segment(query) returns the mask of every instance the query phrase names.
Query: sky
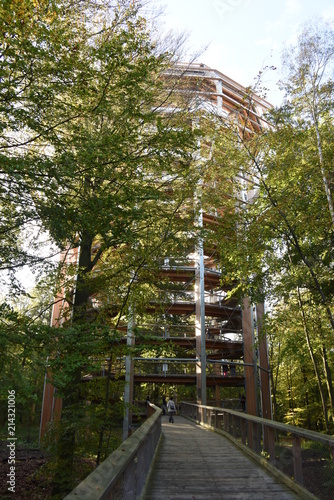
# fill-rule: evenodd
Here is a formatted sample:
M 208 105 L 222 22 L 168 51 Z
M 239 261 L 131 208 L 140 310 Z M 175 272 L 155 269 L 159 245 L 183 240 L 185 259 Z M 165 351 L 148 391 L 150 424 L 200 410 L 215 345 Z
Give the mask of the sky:
M 242 85 L 247 86 L 253 84 L 260 70 L 267 66 L 276 66 L 276 71 L 266 71 L 263 83 L 268 89 L 267 100 L 274 105 L 279 105 L 282 99 L 282 95 L 276 86 L 281 74 L 281 54 L 284 44 L 296 43 L 299 29 L 302 23 L 315 18 L 322 18 L 334 24 L 334 0 L 179 0 L 155 0 L 157 4 L 166 7 L 162 18 L 166 31 L 171 29 L 189 34 L 188 45 L 193 53 L 201 52 L 207 46 L 206 50 L 201 54 L 197 61 L 218 70 Z M 27 281 L 33 280 L 30 272 Z
M 194 53 L 209 45 L 197 61 L 206 64 L 212 68 L 218 70 L 242 85 L 247 86 L 254 82 L 260 70 L 267 66 L 275 66 L 276 71 L 265 71 L 264 84 L 268 89 L 267 101 L 278 106 L 283 96 L 276 86 L 281 74 L 281 55 L 284 44 L 288 45 L 296 43 L 300 27 L 303 23 L 315 18 L 323 18 L 334 25 L 334 0 L 180 0 L 160 0 L 160 5 L 165 6 L 163 18 L 166 29 L 171 29 L 182 32 L 187 31 L 189 35 L 188 43 Z

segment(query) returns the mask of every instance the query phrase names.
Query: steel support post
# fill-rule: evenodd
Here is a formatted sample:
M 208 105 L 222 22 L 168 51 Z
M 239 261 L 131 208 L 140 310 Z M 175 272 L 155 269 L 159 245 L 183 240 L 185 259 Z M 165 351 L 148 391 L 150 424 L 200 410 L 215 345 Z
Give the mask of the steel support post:
M 259 362 L 259 372 L 261 392 L 262 418 L 272 420 L 272 406 L 271 401 L 270 378 L 269 353 L 268 352 L 267 338 L 263 322 L 264 311 L 264 304 L 260 303 L 256 307 L 258 338 L 259 352 L 258 350 Z M 269 452 L 269 428 L 265 427 L 263 431 L 264 449 Z
M 243 329 L 244 351 L 245 373 L 246 404 L 247 413 L 251 415 L 259 416 L 258 393 L 257 357 L 255 350 L 254 320 L 253 313 L 253 309 L 248 297 L 243 300 L 243 306 L 242 321 Z
M 244 298 L 243 303 L 242 323 L 243 327 L 244 352 L 245 372 L 246 407 L 247 413 L 251 415 L 259 416 L 257 368 L 257 358 L 255 350 L 254 320 L 253 313 L 253 309 L 251 304 L 249 298 Z M 248 421 L 248 430 L 247 434 L 248 438 L 248 444 L 251 448 L 256 450 L 258 444 L 254 440 L 256 437 L 256 433 L 254 433 L 253 424 Z
M 223 112 L 223 102 L 222 91 L 223 93 L 222 86 L 222 81 L 220 80 L 216 80 L 215 85 L 216 83 L 217 101 L 217 114 L 220 116 L 222 116 Z
M 200 359 L 200 362 L 196 364 L 197 396 L 197 400 L 198 404 L 206 405 L 207 400 L 206 389 L 206 367 L 205 322 L 205 306 L 204 281 L 205 277 L 203 241 L 201 239 L 198 246 L 198 263 L 196 273 L 195 289 L 196 291 L 196 345 L 197 355 Z M 203 215 L 201 210 L 199 222 L 201 228 L 203 225 Z
M 130 355 L 126 355 L 125 365 L 126 363 L 125 383 L 124 396 L 125 412 L 123 422 L 123 441 L 127 439 L 129 435 L 129 430 L 132 423 L 132 412 L 131 408 L 133 401 L 134 377 L 134 362 L 130 352 Z M 127 330 L 127 345 L 131 347 L 135 345 L 135 338 L 133 328 L 134 324 L 133 313 L 132 309 L 130 307 L 129 314 L 129 318 Z

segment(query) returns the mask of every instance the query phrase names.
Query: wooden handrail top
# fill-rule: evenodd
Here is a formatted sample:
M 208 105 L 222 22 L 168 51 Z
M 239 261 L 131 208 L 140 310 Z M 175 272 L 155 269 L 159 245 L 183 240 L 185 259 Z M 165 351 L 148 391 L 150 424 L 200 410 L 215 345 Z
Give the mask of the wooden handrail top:
M 154 412 L 143 424 L 94 470 L 71 492 L 66 496 L 64 500 L 74 500 L 79 498 L 82 500 L 102 500 L 106 498 L 110 498 L 110 492 L 119 479 L 121 475 L 136 455 L 139 448 L 146 440 L 149 432 L 159 418 L 162 413 L 161 409 L 150 402 L 149 405 Z
M 334 447 L 334 437 L 317 432 L 294 426 L 277 422 L 267 419 L 246 414 L 238 411 L 222 408 L 210 406 L 199 405 L 192 403 L 184 402 L 180 402 L 183 404 L 200 408 L 205 408 L 210 410 L 217 411 L 221 412 L 222 414 L 227 413 L 232 415 L 237 416 L 246 420 L 285 432 L 290 433 L 296 436 L 299 436 L 305 439 L 315 440 L 328 445 L 331 447 Z

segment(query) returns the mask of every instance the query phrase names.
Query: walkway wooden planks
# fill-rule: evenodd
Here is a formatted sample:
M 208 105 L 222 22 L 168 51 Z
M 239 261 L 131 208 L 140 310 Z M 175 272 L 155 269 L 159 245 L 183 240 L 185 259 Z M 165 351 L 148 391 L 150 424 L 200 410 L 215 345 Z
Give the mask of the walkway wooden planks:
M 162 426 L 163 438 L 144 499 L 145 500 L 178 499 L 220 499 L 229 500 L 235 499 L 270 500 L 275 499 L 279 500 L 298 499 L 297 495 L 279 482 L 235 447 L 229 440 L 218 434 L 197 425 L 177 415 L 174 424 L 169 424 L 167 416 L 163 416 Z

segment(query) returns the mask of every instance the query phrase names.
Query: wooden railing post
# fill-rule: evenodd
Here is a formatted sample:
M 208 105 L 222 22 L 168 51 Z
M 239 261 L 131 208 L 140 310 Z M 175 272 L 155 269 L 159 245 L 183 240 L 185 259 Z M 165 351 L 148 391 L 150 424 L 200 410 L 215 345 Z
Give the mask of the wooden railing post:
M 275 443 L 275 429 L 266 426 L 267 429 L 268 443 L 269 458 L 270 462 L 274 465 L 276 465 Z
M 247 423 L 245 419 L 243 418 L 241 418 L 241 438 L 242 444 L 246 445 L 247 429 Z
M 224 427 L 224 431 L 228 433 L 229 431 L 229 415 L 228 413 L 224 411 L 224 419 L 223 423 Z
M 233 427 L 232 432 L 234 438 L 237 438 L 237 424 L 238 420 L 236 415 L 233 415 L 233 420 L 232 418 L 233 425 L 232 423 Z
M 294 470 L 294 474 L 295 482 L 296 480 L 299 484 L 303 485 L 303 470 L 302 465 L 301 444 L 301 437 L 297 436 L 293 436 L 293 452 Z
M 259 432 L 258 423 L 254 422 L 252 424 L 252 448 L 255 453 L 260 454 L 260 437 Z
M 219 415 L 217 412 L 217 420 L 216 427 L 221 430 L 222 428 L 222 422 L 224 419 L 222 414 L 220 413 Z

